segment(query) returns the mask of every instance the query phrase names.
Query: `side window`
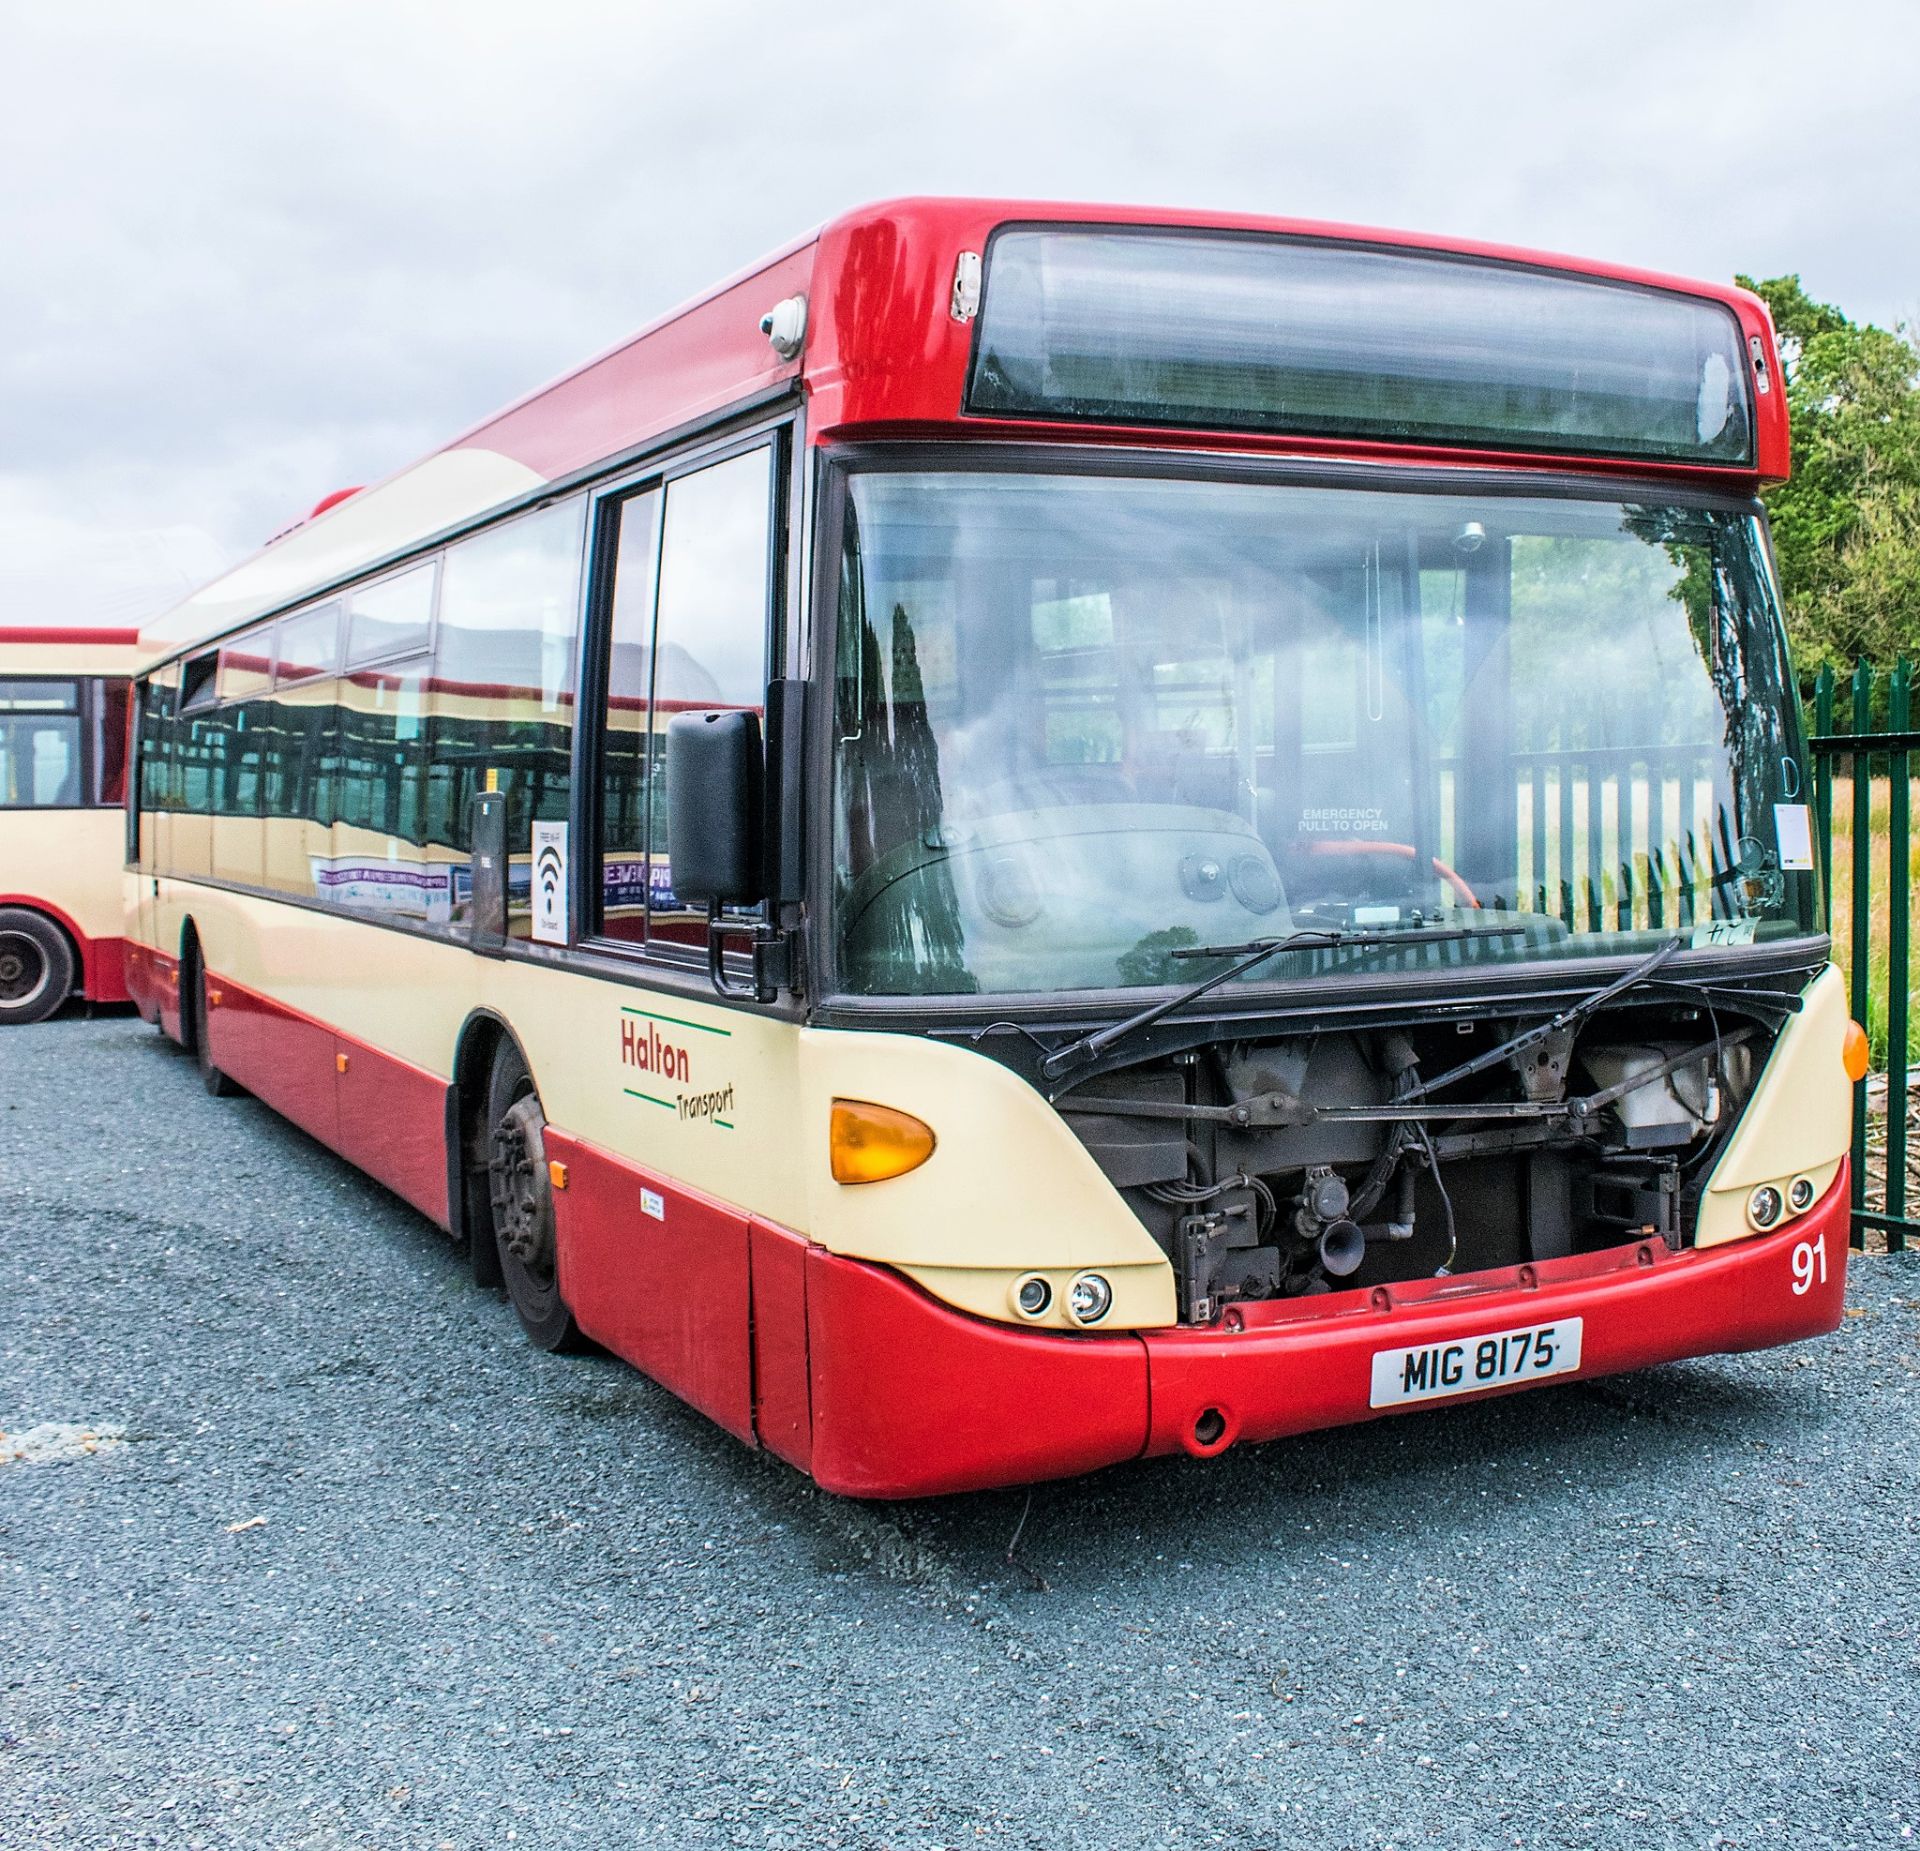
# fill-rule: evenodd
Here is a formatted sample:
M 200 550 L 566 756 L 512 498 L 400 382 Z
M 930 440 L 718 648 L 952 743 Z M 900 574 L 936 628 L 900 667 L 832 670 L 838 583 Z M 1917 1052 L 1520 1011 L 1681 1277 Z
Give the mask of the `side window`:
M 79 689 L 74 681 L 0 681 L 0 807 L 77 807 L 82 803 Z
M 431 639 L 437 561 L 432 561 L 354 590 L 347 603 L 346 665 L 353 669 L 374 662 L 405 658 L 426 651 Z
M 264 846 L 263 883 L 306 898 L 327 892 L 330 842 L 323 833 L 333 823 L 335 750 L 342 605 L 336 600 L 282 618 L 273 635 L 272 696 L 262 703 L 263 805 L 269 823 Z
M 425 827 L 431 849 L 470 854 L 472 797 L 490 784 L 508 795 L 509 917 L 523 929 L 530 913 L 532 824 L 568 818 L 580 572 L 586 503 L 582 496 L 530 514 L 449 547 L 442 569 L 432 680 L 432 770 Z M 464 909 L 465 888 L 456 896 L 455 917 Z
M 665 491 L 653 660 L 652 733 L 663 755 L 665 727 L 676 712 L 718 708 L 762 710 L 768 677 L 771 564 L 772 448 L 762 447 L 669 482 Z M 706 945 L 705 913 L 678 904 L 666 853 L 671 799 L 661 757 L 648 781 L 650 895 L 648 940 Z
M 235 816 L 259 815 L 262 765 L 262 724 L 273 672 L 273 635 L 269 626 L 234 639 L 219 649 L 216 690 L 225 731 L 225 757 L 214 799 L 216 814 Z
M 323 874 L 324 897 L 332 904 L 385 917 L 442 925 L 452 919 L 453 875 L 450 855 L 433 856 L 426 843 L 425 818 L 428 777 L 429 648 L 439 567 L 437 558 L 351 591 L 346 600 L 344 662 L 335 716 L 335 798 L 330 861 Z
M 677 905 L 667 851 L 670 796 L 664 773 L 666 727 L 676 713 L 721 708 L 761 709 L 769 674 L 773 447 L 764 445 L 631 494 L 605 508 L 602 520 L 616 524 L 603 543 L 611 569 L 603 710 L 598 929 L 602 936 L 633 942 L 706 946 L 706 913 Z

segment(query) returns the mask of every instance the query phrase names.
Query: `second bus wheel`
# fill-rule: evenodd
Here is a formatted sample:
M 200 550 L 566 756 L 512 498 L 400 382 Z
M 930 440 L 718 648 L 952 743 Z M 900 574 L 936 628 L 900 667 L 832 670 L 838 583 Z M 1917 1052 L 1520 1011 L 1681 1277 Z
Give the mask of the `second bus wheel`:
M 560 1292 L 557 1274 L 553 1201 L 544 1143 L 545 1117 L 526 1062 L 513 1042 L 503 1041 L 495 1053 L 489 1081 L 487 1103 L 489 1204 L 492 1226 L 505 1286 L 527 1336 L 540 1348 L 554 1352 L 579 1348 L 584 1343 Z
M 0 1026 L 40 1022 L 60 1008 L 73 988 L 75 971 L 73 951 L 63 932 L 42 914 L 21 908 L 0 908 Z

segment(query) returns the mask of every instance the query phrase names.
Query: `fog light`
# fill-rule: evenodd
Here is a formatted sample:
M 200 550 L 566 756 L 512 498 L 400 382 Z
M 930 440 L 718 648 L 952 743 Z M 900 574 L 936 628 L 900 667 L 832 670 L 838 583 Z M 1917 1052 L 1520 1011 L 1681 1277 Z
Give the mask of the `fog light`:
M 1773 1185 L 1763 1185 L 1750 1193 L 1747 1210 L 1749 1219 L 1757 1229 L 1765 1229 L 1777 1224 L 1784 1211 L 1784 1201 L 1781 1191 Z
M 1788 1195 L 1789 1204 L 1795 1212 L 1803 1212 L 1811 1206 L 1815 1197 L 1815 1186 L 1810 1178 L 1802 1176 L 1794 1179 L 1789 1186 Z
M 1069 1290 L 1067 1308 L 1069 1316 L 1076 1325 L 1089 1325 L 1098 1321 L 1109 1311 L 1112 1301 L 1112 1291 L 1109 1282 L 1098 1273 L 1083 1273 L 1074 1279 Z
M 864 1184 L 896 1177 L 923 1165 L 934 1152 L 935 1138 L 932 1129 L 916 1117 L 893 1108 L 864 1101 L 837 1098 L 832 1102 L 830 1125 L 830 1160 L 832 1177 L 841 1184 Z
M 1036 1274 L 1031 1274 L 1018 1279 L 1014 1288 L 1014 1305 L 1021 1316 L 1035 1319 L 1047 1313 L 1052 1301 L 1052 1289 L 1048 1279 Z

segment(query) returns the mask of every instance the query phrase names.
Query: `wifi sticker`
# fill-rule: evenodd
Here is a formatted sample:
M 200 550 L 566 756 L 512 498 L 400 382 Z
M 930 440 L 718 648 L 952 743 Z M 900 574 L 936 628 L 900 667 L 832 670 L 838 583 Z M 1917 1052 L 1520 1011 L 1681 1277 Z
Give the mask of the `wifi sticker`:
M 564 821 L 534 823 L 532 829 L 532 904 L 531 937 L 540 943 L 563 944 L 568 942 L 567 865 L 568 824 Z

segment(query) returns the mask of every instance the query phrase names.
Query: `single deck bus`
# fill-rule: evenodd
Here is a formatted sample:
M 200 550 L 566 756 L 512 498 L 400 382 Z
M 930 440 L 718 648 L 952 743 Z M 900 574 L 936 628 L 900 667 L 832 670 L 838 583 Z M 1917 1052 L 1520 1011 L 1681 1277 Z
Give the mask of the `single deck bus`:
M 1808 775 L 1759 488 L 1787 473 L 1786 411 L 1768 316 L 1752 294 L 1553 257 L 1319 224 L 1077 206 L 909 199 L 853 212 L 287 535 L 153 624 L 138 706 L 132 983 L 141 1009 L 194 1051 L 211 1089 L 247 1088 L 445 1227 L 544 1348 L 594 1340 L 835 1492 L 898 1497 L 1017 1482 L 1812 1335 L 1841 1316 L 1850 1081 L 1862 1049 L 1828 958 L 1808 824 Z
M 130 687 L 138 656 L 138 631 L 131 628 L 0 626 L 0 1027 L 43 1020 L 76 994 L 94 1002 L 127 1002 L 123 978 L 125 782 Z

